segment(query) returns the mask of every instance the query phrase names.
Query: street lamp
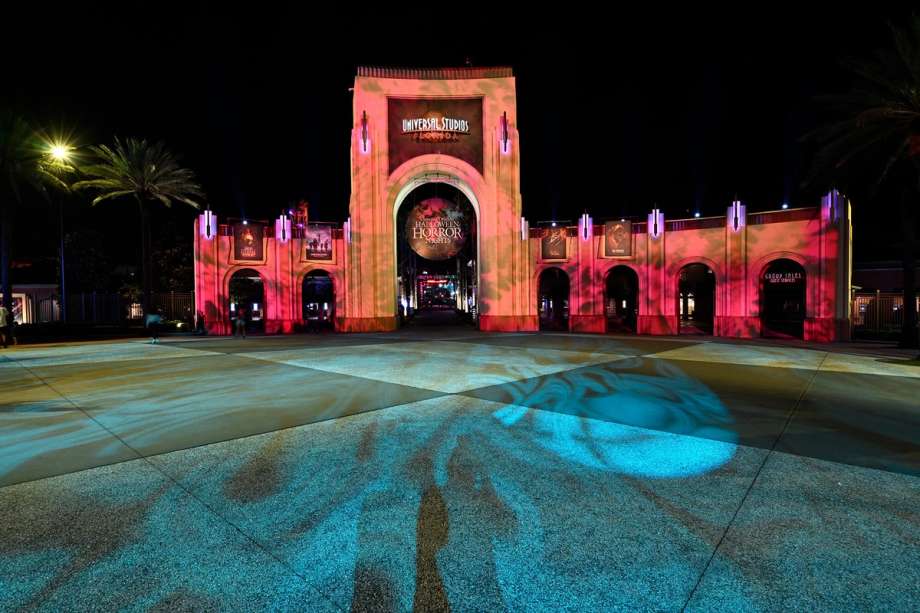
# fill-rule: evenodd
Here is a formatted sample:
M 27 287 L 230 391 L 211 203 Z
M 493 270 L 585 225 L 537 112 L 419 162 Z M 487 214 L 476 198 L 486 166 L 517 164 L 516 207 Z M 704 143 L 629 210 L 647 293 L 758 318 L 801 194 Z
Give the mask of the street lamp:
M 70 156 L 70 149 L 67 145 L 56 143 L 51 145 L 50 150 L 50 154 L 53 159 L 59 162 L 64 162 L 68 160 Z
M 65 324 L 67 321 L 67 306 L 66 277 L 64 240 L 63 197 L 58 197 L 59 211 L 59 222 L 60 244 L 59 249 L 60 257 L 61 313 L 61 319 Z M 71 158 L 71 152 L 72 148 L 67 144 L 59 142 L 54 142 L 49 145 L 49 155 L 54 161 L 63 167 Z

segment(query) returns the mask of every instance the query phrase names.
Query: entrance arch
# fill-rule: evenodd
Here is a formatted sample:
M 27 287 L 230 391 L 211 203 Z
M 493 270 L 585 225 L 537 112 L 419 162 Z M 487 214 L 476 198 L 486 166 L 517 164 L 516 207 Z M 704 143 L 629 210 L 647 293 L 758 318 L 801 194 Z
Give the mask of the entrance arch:
M 333 329 L 335 303 L 335 291 L 333 279 L 327 271 L 320 269 L 315 269 L 304 275 L 302 282 L 302 319 L 308 330 Z
M 678 277 L 678 293 L 679 334 L 713 334 L 714 329 L 715 299 L 716 281 L 714 272 L 707 265 L 699 263 L 685 265 L 680 271 Z
M 539 330 L 569 331 L 569 309 L 570 287 L 569 277 L 562 269 L 555 267 L 550 267 L 543 270 L 540 274 L 538 284 L 538 298 Z
M 614 332 L 621 333 L 636 333 L 637 329 L 638 303 L 638 289 L 639 281 L 637 273 L 630 266 L 618 265 L 611 268 L 607 273 L 605 281 L 605 299 L 606 329 L 608 333 Z
M 479 297 L 479 216 L 475 197 L 463 183 L 443 176 L 437 178 L 424 175 L 409 182 L 398 194 L 394 207 L 394 243 L 396 267 L 396 298 L 397 314 L 401 321 L 423 321 L 427 323 L 454 323 L 473 322 L 477 320 Z
M 242 268 L 234 272 L 229 279 L 227 296 L 229 301 L 228 311 L 231 322 L 231 330 L 236 330 L 236 320 L 243 316 L 247 330 L 252 331 L 265 332 L 265 316 L 266 310 L 264 284 L 261 276 L 256 270 L 249 268 Z
M 771 261 L 764 269 L 760 279 L 762 335 L 766 337 L 793 338 L 804 339 L 804 325 L 806 310 L 806 272 L 800 263 L 783 258 Z

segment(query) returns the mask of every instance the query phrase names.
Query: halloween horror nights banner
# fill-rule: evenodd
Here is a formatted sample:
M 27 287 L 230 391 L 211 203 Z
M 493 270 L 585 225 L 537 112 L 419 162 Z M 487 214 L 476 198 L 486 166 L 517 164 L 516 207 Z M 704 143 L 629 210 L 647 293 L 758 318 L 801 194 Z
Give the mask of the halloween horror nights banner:
M 263 243 L 264 229 L 263 225 L 253 223 L 245 224 L 241 222 L 235 224 L 233 229 L 234 247 L 234 259 L 242 261 L 262 261 L 264 257 Z
M 544 229 L 544 234 L 541 240 L 541 256 L 543 260 L 563 260 L 567 258 L 566 246 L 567 244 L 567 229 L 564 227 L 550 227 Z
M 303 260 L 314 260 L 331 261 L 333 258 L 332 247 L 333 243 L 332 238 L 332 225 L 320 223 L 308 223 L 304 231 L 303 248 Z
M 431 260 L 445 260 L 455 256 L 466 244 L 469 234 L 470 220 L 464 210 L 457 203 L 441 198 L 436 197 L 423 200 L 414 206 L 407 216 L 405 228 L 405 236 L 412 250 L 422 257 Z
M 483 172 L 483 111 L 482 98 L 421 99 L 388 98 L 388 120 L 389 170 L 390 174 L 405 161 L 426 154 L 446 154 L 468 162 L 481 173 Z
M 604 244 L 604 257 L 627 257 L 632 255 L 631 251 L 632 245 L 632 234 L 631 221 L 609 221 L 605 223 L 604 235 L 605 239 Z

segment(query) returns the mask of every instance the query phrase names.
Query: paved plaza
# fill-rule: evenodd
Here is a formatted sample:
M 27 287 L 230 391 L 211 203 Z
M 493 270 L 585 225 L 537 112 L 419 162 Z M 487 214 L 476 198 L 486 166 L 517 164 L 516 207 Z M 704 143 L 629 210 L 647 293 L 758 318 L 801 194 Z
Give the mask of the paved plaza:
M 839 345 L 817 348 L 683 338 L 641 338 L 554 334 L 486 334 L 456 327 L 384 334 L 227 338 L 171 338 L 158 345 L 132 341 L 15 347 L 0 355 L 0 611 L 396 610 L 516 611 L 711 610 L 908 611 L 920 603 L 920 365 L 897 356 Z

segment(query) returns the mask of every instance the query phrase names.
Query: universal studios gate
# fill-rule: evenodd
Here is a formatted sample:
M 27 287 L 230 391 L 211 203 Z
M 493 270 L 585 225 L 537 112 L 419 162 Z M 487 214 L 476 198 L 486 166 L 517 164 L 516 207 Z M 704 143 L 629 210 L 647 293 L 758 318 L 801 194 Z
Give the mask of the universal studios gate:
M 594 221 L 586 212 L 575 227 L 530 228 L 522 216 L 515 80 L 509 68 L 405 69 L 360 68 L 354 84 L 349 219 L 340 225 L 308 222 L 305 215 L 282 215 L 274 221 L 238 220 L 220 224 L 210 210 L 195 221 L 195 302 L 209 332 L 229 335 L 237 301 L 258 318 L 266 333 L 286 333 L 308 326 L 318 313 L 338 331 L 372 332 L 396 330 L 407 295 L 418 304 L 423 279 L 432 294 L 428 307 L 451 307 L 439 292 L 451 293 L 457 308 L 475 307 L 479 329 L 490 331 L 534 331 L 540 329 L 596 333 L 615 332 L 659 335 L 698 334 L 743 338 L 780 334 L 817 342 L 849 338 L 852 232 L 849 201 L 832 190 L 816 205 L 750 213 L 741 201 L 726 203 L 725 216 L 668 220 L 654 208 L 645 219 Z M 247 282 L 247 293 L 231 289 L 232 280 Z
M 399 211 L 409 197 L 428 184 L 447 184 L 459 192 L 472 207 L 475 218 L 467 220 L 475 237 L 475 298 L 480 329 L 510 331 L 538 329 L 527 229 L 521 218 L 520 175 L 515 80 L 509 68 L 419 69 L 360 68 L 355 81 L 353 103 L 354 122 L 351 147 L 352 189 L 349 220 L 346 225 L 344 314 L 338 328 L 347 331 L 385 331 L 397 328 L 399 308 L 398 263 Z

